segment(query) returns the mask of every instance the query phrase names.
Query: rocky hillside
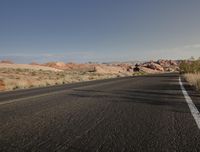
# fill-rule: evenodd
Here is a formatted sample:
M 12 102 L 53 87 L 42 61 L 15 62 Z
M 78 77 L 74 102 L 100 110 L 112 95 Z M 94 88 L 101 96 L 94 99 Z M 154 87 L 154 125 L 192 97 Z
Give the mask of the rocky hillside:
M 153 61 L 145 62 L 141 64 L 140 63 L 140 68 L 144 71 L 148 73 L 152 73 L 156 72 L 154 73 L 161 72 L 172 72 L 179 71 L 179 65 L 178 61 L 168 60 L 159 60 L 157 61 Z
M 120 63 L 121 62 L 98 64 L 93 63 L 89 64 L 90 63 L 84 64 L 71 63 L 55 62 L 48 62 L 50 63 L 41 64 L 41 66 L 45 66 L 62 70 L 72 71 L 87 72 L 93 72 L 103 74 L 112 74 L 125 75 L 129 75 L 133 73 L 133 69 L 135 65 L 132 62 Z M 178 61 L 170 60 L 160 60 L 156 61 L 152 61 L 144 62 L 139 64 L 139 68 L 144 72 L 149 73 L 170 72 L 179 71 L 179 65 Z

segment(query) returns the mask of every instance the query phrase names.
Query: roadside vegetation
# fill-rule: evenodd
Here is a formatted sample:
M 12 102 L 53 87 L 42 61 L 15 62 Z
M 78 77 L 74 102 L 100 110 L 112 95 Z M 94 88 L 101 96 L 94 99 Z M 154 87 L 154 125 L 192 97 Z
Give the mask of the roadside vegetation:
M 117 77 L 116 75 L 109 74 L 99 74 L 94 72 L 90 72 L 70 71 L 57 71 L 59 72 L 44 70 L 22 69 L 1 68 L 0 68 L 0 91 L 7 90 L 12 90 L 29 88 L 38 87 L 43 87 L 47 86 L 64 84 L 76 82 L 88 81 L 93 80 L 110 78 Z
M 190 83 L 188 84 L 195 86 L 199 91 L 200 89 L 200 60 L 196 60 L 194 61 L 182 61 L 180 65 L 180 71 L 183 75 L 184 74 L 185 79 Z

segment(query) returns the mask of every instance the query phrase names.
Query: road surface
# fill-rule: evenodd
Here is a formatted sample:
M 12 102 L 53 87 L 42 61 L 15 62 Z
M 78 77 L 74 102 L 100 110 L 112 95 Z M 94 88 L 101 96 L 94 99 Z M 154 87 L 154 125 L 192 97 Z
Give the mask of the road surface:
M 24 90 L 0 93 L 0 151 L 4 152 L 9 151 L 14 151 L 53 152 L 58 151 L 65 152 L 74 152 L 78 151 L 85 152 L 112 152 L 145 151 L 172 152 L 177 151 L 200 152 L 200 131 L 182 92 L 179 82 L 179 75 L 174 73 L 172 74 L 164 74 L 103 80 L 44 88 Z M 200 110 L 200 95 L 190 87 L 182 80 L 184 85 L 196 108 Z

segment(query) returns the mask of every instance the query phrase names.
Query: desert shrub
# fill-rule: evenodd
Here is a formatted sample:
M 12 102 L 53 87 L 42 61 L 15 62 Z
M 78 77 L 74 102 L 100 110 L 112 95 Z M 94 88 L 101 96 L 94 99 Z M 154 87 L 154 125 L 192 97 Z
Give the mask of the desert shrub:
M 182 61 L 180 64 L 180 72 L 184 74 L 185 79 L 189 82 L 190 85 L 195 86 L 199 91 L 200 89 L 200 60 L 197 60 L 193 61 Z
M 199 73 L 200 71 L 200 60 L 195 60 L 197 61 L 182 61 L 180 64 L 180 72 L 183 73 Z

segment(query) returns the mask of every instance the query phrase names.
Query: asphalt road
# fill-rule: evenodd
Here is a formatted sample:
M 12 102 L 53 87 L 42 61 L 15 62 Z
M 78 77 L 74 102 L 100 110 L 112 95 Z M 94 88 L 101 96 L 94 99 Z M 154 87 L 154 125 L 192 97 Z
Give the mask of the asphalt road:
M 187 104 L 179 84 L 179 74 L 161 74 L 155 75 L 122 78 L 81 83 L 59 86 L 45 88 L 24 90 L 10 92 L 0 93 L 0 151 L 4 152 L 8 151 L 47 152 L 63 151 L 70 152 L 80 151 L 83 152 L 107 152 L 111 151 L 116 152 L 132 152 L 136 151 L 159 152 L 181 152 L 185 151 L 192 152 L 200 152 L 200 132 Z M 200 108 L 200 94 L 190 87 L 183 81 L 184 85 L 198 110 Z

